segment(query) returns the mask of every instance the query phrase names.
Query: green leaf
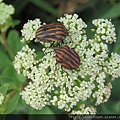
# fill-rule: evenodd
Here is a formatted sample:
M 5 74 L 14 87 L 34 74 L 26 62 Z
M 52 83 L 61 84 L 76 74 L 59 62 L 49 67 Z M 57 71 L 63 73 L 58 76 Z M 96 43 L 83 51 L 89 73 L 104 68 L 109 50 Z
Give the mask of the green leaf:
M 0 83 L 1 85 L 11 82 L 13 82 L 13 79 L 10 79 L 7 77 L 0 75 Z
M 4 94 L 5 95 L 7 93 L 8 89 L 8 85 L 7 84 L 3 84 L 5 85 L 0 86 L 0 92 Z
M 118 101 L 112 104 L 112 109 L 116 112 L 114 113 L 118 113 L 119 115 L 120 111 L 120 101 Z
M 18 82 L 24 83 L 26 81 L 26 77 L 22 75 L 19 75 L 13 66 L 14 65 L 9 65 L 7 66 L 3 69 L 2 74 L 4 76 L 6 76 L 10 78 L 15 78 L 17 83 Z
M 30 109 L 31 111 L 29 112 L 29 114 L 41 114 L 41 115 L 38 115 L 38 116 L 36 115 L 36 117 L 35 118 L 36 120 L 48 120 L 49 119 L 49 115 L 52 115 L 50 117 L 51 120 L 56 120 L 56 117 L 54 116 L 54 113 L 51 108 L 47 106 L 42 109 L 42 110 L 36 110 L 32 108 Z M 34 116 L 32 115 L 29 116 L 29 120 L 34 120 Z M 48 114 L 50 114 L 48 115 Z
M 11 65 L 6 66 L 3 70 L 2 73 L 3 76 L 6 76 L 10 78 L 14 78 L 15 76 L 15 70 L 13 66 Z
M 14 51 L 16 54 L 20 49 L 21 51 L 21 49 L 23 45 L 20 41 L 21 37 L 20 39 L 19 34 L 16 30 L 11 30 L 8 34 L 7 40 L 8 38 L 8 43 Z
M 120 91 L 120 86 L 119 88 L 120 82 L 120 78 L 115 79 L 112 83 L 112 88 L 111 95 L 111 99 L 116 100 L 120 100 L 120 95 L 118 95 L 118 91 Z
M 119 55 L 120 53 L 120 33 L 119 35 L 120 31 L 120 24 L 117 31 L 118 35 L 117 33 L 117 38 L 116 42 L 113 47 L 113 51 L 118 53 Z
M 31 108 L 30 114 L 54 114 L 54 113 L 50 107 L 47 106 L 45 107 L 41 110 L 36 110 Z
M 6 108 L 6 112 L 4 113 L 8 114 L 14 111 L 16 108 L 18 104 L 20 97 L 20 93 L 18 93 L 16 94 L 12 97 L 8 103 Z
M 0 49 L 0 69 L 2 69 L 7 66 L 11 64 L 11 62 L 7 55 L 4 51 Z
M 14 27 L 20 23 L 20 21 L 18 20 L 14 20 L 13 18 L 12 23 L 12 27 Z
M 115 53 L 116 51 L 119 55 L 120 53 L 120 44 L 116 49 Z
M 26 82 L 26 77 L 24 75 L 20 75 L 16 72 L 15 76 L 20 83 L 22 83 Z
M 2 76 L 0 74 L 0 82 L 1 86 L 5 84 L 6 84 L 7 88 L 10 88 L 8 90 L 14 89 L 20 91 L 21 89 L 21 84 L 16 80 L 8 77 Z
M 115 4 L 112 8 L 111 6 L 111 9 L 104 14 L 103 14 L 102 18 L 109 18 L 107 19 L 112 18 L 110 19 L 116 18 L 120 16 L 120 11 L 119 13 L 120 9 L 120 3 Z
M 30 1 L 35 5 L 44 10 L 54 15 L 57 15 L 57 9 L 56 9 L 49 4 L 48 2 L 41 0 L 28 0 Z
M 98 113 L 102 114 L 110 114 L 111 113 L 111 109 L 108 109 L 107 105 L 105 105 L 105 103 L 101 104 L 99 107 L 101 108 L 101 112 Z M 110 106 L 109 108 L 111 108 Z
M 41 51 L 40 51 L 38 52 L 37 53 L 37 58 L 35 59 L 39 59 L 43 57 L 44 55 L 45 54 Z

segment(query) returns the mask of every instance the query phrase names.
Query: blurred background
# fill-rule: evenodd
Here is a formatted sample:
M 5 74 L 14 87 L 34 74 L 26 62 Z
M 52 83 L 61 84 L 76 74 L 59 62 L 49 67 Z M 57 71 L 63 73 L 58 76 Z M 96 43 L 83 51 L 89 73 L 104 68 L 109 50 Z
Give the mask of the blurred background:
M 91 21 L 96 18 L 105 18 L 112 19 L 112 23 L 115 25 L 117 36 L 117 42 L 109 46 L 110 50 L 111 51 L 115 51 L 118 46 L 120 43 L 120 0 L 5 0 L 3 1 L 7 4 L 12 4 L 15 8 L 15 13 L 13 16 L 14 19 L 16 19 L 20 20 L 20 24 L 15 27 L 14 29 L 20 32 L 18 33 L 21 34 L 20 30 L 21 30 L 24 24 L 25 23 L 29 20 L 33 20 L 36 18 L 40 18 L 42 22 L 50 23 L 54 22 L 60 17 L 67 13 L 67 14 L 71 14 L 75 13 L 79 15 L 79 17 L 83 19 L 89 27 L 87 29 L 86 28 L 88 37 L 91 37 L 91 31 L 90 33 L 91 25 L 92 27 Z M 112 84 L 113 86 L 110 98 L 109 98 L 108 102 L 105 103 L 98 106 L 97 109 L 97 113 L 112 114 L 120 114 L 120 78 L 119 78 L 112 82 Z M 40 111 L 35 110 L 25 104 L 24 101 L 21 100 L 17 107 L 16 108 L 13 113 L 31 113 L 35 114 L 44 113 L 64 113 L 64 111 L 58 109 L 53 106 L 50 107 L 46 107 L 46 108 Z M 116 51 L 120 54 L 120 50 Z

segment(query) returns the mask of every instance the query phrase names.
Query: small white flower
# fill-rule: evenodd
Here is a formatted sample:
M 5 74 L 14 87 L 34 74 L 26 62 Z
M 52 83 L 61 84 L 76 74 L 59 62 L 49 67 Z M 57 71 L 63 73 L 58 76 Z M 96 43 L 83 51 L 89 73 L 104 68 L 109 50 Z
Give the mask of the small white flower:
M 5 24 L 8 18 L 11 17 L 11 16 L 14 12 L 15 10 L 13 6 L 12 5 L 8 5 L 6 4 L 1 1 L 0 2 L 0 23 L 1 25 Z
M 96 32 L 95 37 L 101 37 L 101 40 L 105 40 L 108 44 L 109 41 L 109 43 L 116 42 L 116 35 L 114 26 L 111 22 L 111 20 L 105 19 L 96 19 L 91 22 L 95 25 L 96 29 Z M 99 42 L 100 39 L 97 38 Z
M 1 106 L 3 102 L 5 98 L 5 97 L 0 91 L 0 104 Z
M 66 39 L 68 40 L 64 40 L 66 44 L 67 42 L 69 45 L 69 47 L 73 47 L 74 48 L 75 47 L 75 43 L 78 44 L 79 44 L 80 41 L 82 41 L 82 37 L 84 33 L 85 30 L 83 29 L 87 27 L 87 26 L 80 17 L 78 20 L 78 15 L 77 14 L 71 15 L 65 14 L 65 17 L 61 17 L 61 18 L 57 20 L 61 22 L 65 25 L 65 26 L 69 33 L 69 35 Z
M 58 107 L 59 109 L 63 109 L 65 106 L 65 101 L 61 100 L 59 101 L 58 102 Z
M 96 109 L 93 107 L 92 106 L 84 108 L 86 107 L 84 106 L 85 107 L 80 110 L 74 110 L 69 114 L 73 115 L 71 114 L 75 115 L 88 114 L 92 114 L 92 115 L 96 114 Z M 80 116 L 75 116 L 78 117 Z
M 41 26 L 41 22 L 40 19 L 37 19 L 33 20 L 28 20 L 28 22 L 24 24 L 22 31 L 21 29 L 22 35 L 24 38 L 20 41 L 23 42 L 29 42 L 35 38 L 35 34 L 37 29 Z
M 110 79 L 114 80 L 116 78 L 120 77 L 120 55 L 116 53 L 111 53 L 111 56 L 108 63 L 108 61 L 106 61 L 105 66 L 107 67 L 107 71 L 106 72 L 113 77 Z
M 24 73 L 22 74 L 27 75 L 26 73 L 28 73 L 28 71 L 31 72 L 29 71 L 34 65 L 35 64 L 36 64 L 35 58 L 36 56 L 34 48 L 33 50 L 30 49 L 28 45 L 27 45 L 23 47 L 21 51 L 19 51 L 15 57 L 14 64 L 15 69 L 18 71 L 18 74 Z
M 26 86 L 25 90 L 21 92 L 22 97 L 26 102 L 26 103 L 31 105 L 33 108 L 38 109 L 42 109 L 42 108 L 46 106 L 44 105 L 49 105 L 49 102 L 48 101 L 50 97 L 47 93 L 43 92 L 47 89 L 47 86 L 43 86 L 41 85 L 37 82 L 32 83 L 30 82 L 28 86 Z

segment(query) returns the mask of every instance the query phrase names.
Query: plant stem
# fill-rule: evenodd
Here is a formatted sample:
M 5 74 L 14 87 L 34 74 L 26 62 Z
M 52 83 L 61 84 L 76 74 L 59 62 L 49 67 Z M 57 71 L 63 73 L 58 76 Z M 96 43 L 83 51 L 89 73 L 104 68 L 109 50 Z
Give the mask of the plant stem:
M 7 97 L 6 95 L 8 101 L 10 101 L 13 96 L 19 91 L 15 90 L 12 90 L 8 95 L 7 93 Z
M 3 44 L 10 55 L 11 57 L 15 55 L 14 51 L 12 49 L 9 45 L 6 39 L 6 32 L 1 32 L 1 37 L 2 35 L 1 42 Z

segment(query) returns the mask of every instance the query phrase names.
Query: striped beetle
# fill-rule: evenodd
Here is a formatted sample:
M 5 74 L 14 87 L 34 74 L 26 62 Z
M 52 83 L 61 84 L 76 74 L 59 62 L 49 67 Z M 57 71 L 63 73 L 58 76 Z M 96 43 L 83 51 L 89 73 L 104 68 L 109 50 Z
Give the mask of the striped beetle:
M 63 44 L 63 40 L 64 40 L 67 35 L 68 37 L 68 32 L 64 25 L 60 22 L 56 22 L 56 23 L 47 24 L 42 26 L 37 29 L 36 33 L 35 37 L 36 35 L 36 38 L 42 42 L 54 42 L 50 45 L 52 46 L 54 43 L 56 41 L 60 43 L 61 41 Z
M 55 58 L 57 62 L 58 63 L 63 67 L 69 70 L 72 70 L 78 68 L 80 64 L 80 58 L 77 52 L 67 46 L 61 46 L 63 47 L 59 48 L 54 49 L 54 50 L 56 54 Z

